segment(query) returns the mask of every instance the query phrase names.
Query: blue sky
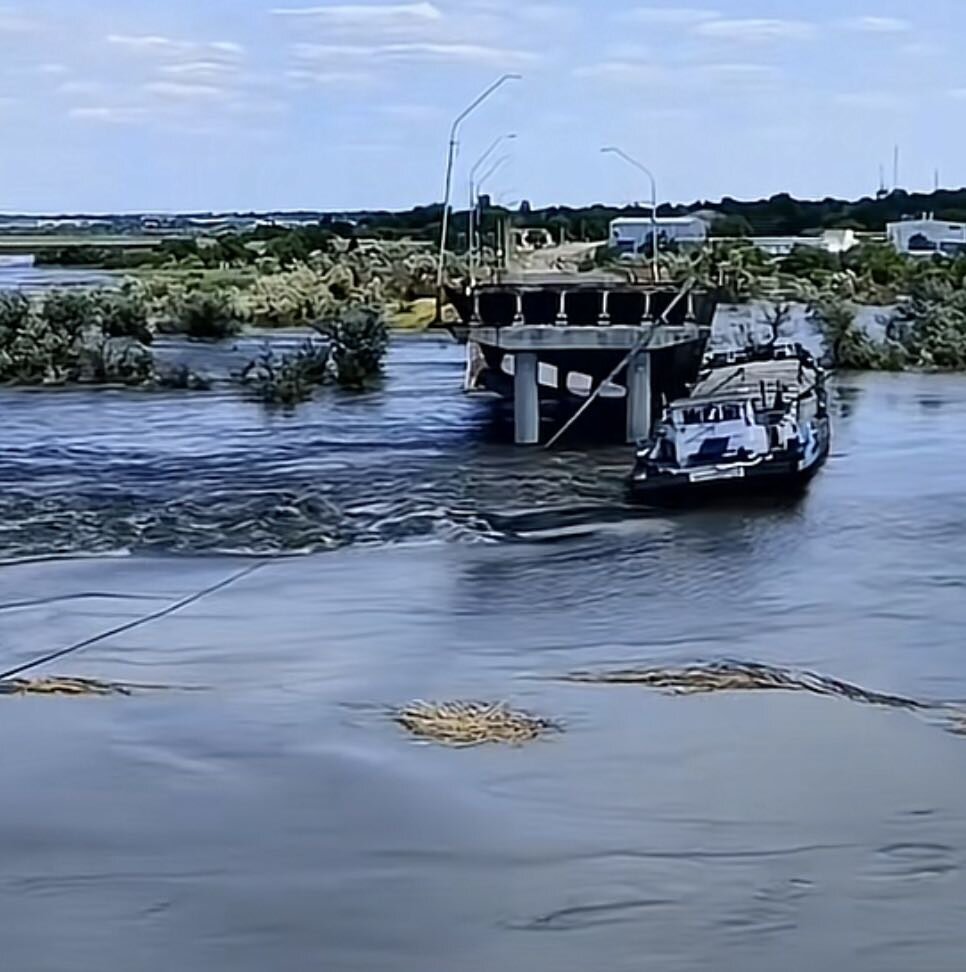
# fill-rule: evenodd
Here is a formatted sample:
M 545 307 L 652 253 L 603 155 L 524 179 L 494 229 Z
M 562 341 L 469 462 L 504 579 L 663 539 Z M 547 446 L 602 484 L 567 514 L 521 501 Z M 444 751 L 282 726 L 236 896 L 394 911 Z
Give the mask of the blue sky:
M 498 134 L 516 132 L 507 159 L 486 188 L 505 202 L 624 203 L 649 196 L 647 185 L 635 171 L 598 149 L 617 144 L 656 171 L 661 199 L 755 197 L 785 190 L 804 196 L 855 195 L 875 191 L 880 162 L 891 180 L 893 143 L 901 143 L 901 184 L 930 189 L 936 167 L 945 185 L 966 185 L 966 4 L 960 0 L 838 0 L 709 0 L 691 5 L 590 0 L 96 0 L 0 0 L 0 211 L 17 211 L 408 207 L 440 198 L 447 128 L 452 117 L 504 70 L 524 74 L 474 114 L 463 129 L 456 188 L 463 201 L 468 167 Z

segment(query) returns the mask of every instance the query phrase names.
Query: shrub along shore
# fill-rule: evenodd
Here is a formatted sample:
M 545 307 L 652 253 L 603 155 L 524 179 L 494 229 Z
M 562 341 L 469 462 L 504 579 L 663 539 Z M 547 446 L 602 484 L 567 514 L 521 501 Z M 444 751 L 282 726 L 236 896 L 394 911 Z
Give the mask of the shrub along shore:
M 173 250 L 148 273 L 125 279 L 119 288 L 52 292 L 31 299 L 17 292 L 0 292 L 0 383 L 19 385 L 122 384 L 127 386 L 202 389 L 209 383 L 184 367 L 165 367 L 151 350 L 157 334 L 177 334 L 194 341 L 215 342 L 233 338 L 248 329 L 311 327 L 317 334 L 289 355 L 268 348 L 237 375 L 239 384 L 262 403 L 291 405 L 309 398 L 317 386 L 330 382 L 349 388 L 362 389 L 379 376 L 388 344 L 390 320 L 428 324 L 435 283 L 435 258 L 431 253 L 399 242 L 367 246 L 339 238 L 307 242 L 301 232 L 274 240 L 271 252 L 257 253 L 233 239 L 216 241 L 221 266 L 197 265 L 210 246 L 180 256 Z M 746 241 L 735 240 L 690 254 L 662 254 L 663 273 L 672 281 L 714 290 L 722 303 L 753 305 L 761 310 L 757 341 L 788 336 L 794 305 L 803 305 L 823 340 L 827 365 L 843 369 L 966 371 L 966 259 L 914 258 L 901 255 L 885 244 L 866 243 L 841 256 L 802 246 L 777 262 Z M 634 269 L 604 250 L 594 258 L 594 265 L 627 274 Z M 861 321 L 863 307 L 888 308 L 874 334 Z M 446 269 L 449 283 L 463 280 L 462 267 L 454 258 Z
M 667 271 L 676 282 L 692 280 L 699 286 L 716 290 L 722 303 L 745 304 L 764 302 L 768 309 L 761 318 L 772 339 L 785 335 L 792 305 L 803 304 L 811 321 L 823 338 L 826 365 L 835 369 L 957 371 L 966 370 L 966 258 L 904 256 L 885 243 L 867 242 L 844 254 L 832 254 L 808 247 L 799 247 L 782 260 L 771 260 L 750 242 L 737 241 L 706 248 L 694 256 L 676 255 L 666 258 Z M 883 308 L 877 335 L 862 325 L 864 307 Z
M 216 342 L 231 339 L 250 329 L 310 327 L 318 334 L 293 354 L 281 355 L 267 348 L 238 375 L 239 382 L 260 402 L 288 405 L 310 398 L 314 388 L 329 381 L 347 388 L 362 389 L 379 376 L 388 344 L 389 322 L 395 318 L 427 324 L 427 297 L 434 289 L 435 261 L 407 247 L 390 244 L 368 251 L 336 238 L 301 262 L 266 257 L 245 268 L 227 266 L 216 270 L 187 266 L 167 268 L 124 280 L 118 289 L 54 291 L 31 299 L 17 292 L 0 292 L 0 383 L 20 385 L 122 384 L 126 386 L 201 389 L 209 382 L 186 369 L 165 367 L 151 351 L 156 335 L 180 335 L 192 341 Z

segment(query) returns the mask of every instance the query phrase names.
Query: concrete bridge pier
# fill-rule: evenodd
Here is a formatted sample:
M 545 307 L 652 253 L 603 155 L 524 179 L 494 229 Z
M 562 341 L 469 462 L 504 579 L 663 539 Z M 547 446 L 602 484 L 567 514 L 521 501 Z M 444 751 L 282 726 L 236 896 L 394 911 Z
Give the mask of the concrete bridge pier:
M 533 445 L 540 443 L 540 399 L 538 377 L 539 363 L 537 353 L 521 352 L 514 355 L 514 405 L 515 441 L 517 445 Z
M 628 364 L 626 384 L 627 390 L 626 408 L 627 416 L 627 441 L 634 444 L 650 438 L 653 423 L 652 406 L 651 357 L 648 351 L 640 350 L 633 354 Z

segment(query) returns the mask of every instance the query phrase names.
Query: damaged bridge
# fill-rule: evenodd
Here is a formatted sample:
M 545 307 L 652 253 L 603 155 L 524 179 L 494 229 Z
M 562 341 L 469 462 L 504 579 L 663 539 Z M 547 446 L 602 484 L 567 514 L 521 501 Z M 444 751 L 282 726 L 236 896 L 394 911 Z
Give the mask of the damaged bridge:
M 467 389 L 493 391 L 514 402 L 515 441 L 523 446 L 541 443 L 541 409 L 550 401 L 568 404 L 575 413 L 623 399 L 627 441 L 646 440 L 663 402 L 683 395 L 697 376 L 716 307 L 715 297 L 691 289 L 630 282 L 601 274 L 530 274 L 478 286 L 468 293 L 450 294 L 462 322 L 452 330 L 468 347 Z

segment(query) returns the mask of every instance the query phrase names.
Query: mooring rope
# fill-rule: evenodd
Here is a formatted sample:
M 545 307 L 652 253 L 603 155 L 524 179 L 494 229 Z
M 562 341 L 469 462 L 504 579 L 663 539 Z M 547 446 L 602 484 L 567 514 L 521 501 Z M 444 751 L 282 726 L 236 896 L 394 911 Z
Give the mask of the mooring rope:
M 660 328 L 668 322 L 668 316 L 691 291 L 695 282 L 689 279 L 649 332 L 640 336 L 635 344 L 621 361 L 611 372 L 592 392 L 588 398 L 577 411 L 554 435 L 543 448 L 548 451 L 554 447 L 585 413 L 603 392 L 606 386 L 612 382 L 638 352 L 648 350 L 655 339 Z
M 233 585 L 268 565 L 273 560 L 262 560 L 200 591 L 194 593 L 158 611 L 126 623 L 60 650 L 55 651 L 6 671 L 0 674 L 0 682 L 6 681 L 112 638 L 169 616 L 205 598 Z

